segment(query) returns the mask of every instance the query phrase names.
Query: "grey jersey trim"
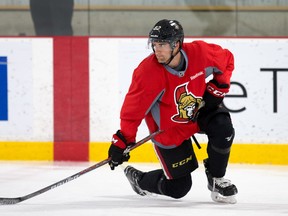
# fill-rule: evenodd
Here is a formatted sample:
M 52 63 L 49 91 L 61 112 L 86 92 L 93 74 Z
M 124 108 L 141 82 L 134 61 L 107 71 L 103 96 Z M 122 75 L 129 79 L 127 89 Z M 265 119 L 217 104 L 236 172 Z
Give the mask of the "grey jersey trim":
M 214 73 L 219 74 L 223 74 L 223 72 L 216 67 L 210 67 L 212 66 L 205 68 L 205 76 L 206 78 L 213 74 Z
M 166 65 L 164 65 L 165 69 L 170 73 L 174 75 L 179 77 L 183 77 L 184 76 L 188 66 L 188 60 L 187 55 L 184 50 L 181 49 L 180 51 L 182 54 L 184 58 L 186 63 L 185 68 L 185 70 L 181 71 L 174 70 L 174 69 Z
M 160 124 L 160 114 L 159 101 L 161 101 L 161 99 L 165 92 L 165 89 L 163 89 L 158 95 L 155 99 L 152 104 L 147 111 L 146 114 L 150 111 L 154 120 L 159 128 L 161 129 Z M 177 147 L 177 145 L 173 145 L 167 146 L 160 143 L 153 139 L 152 138 L 152 142 L 159 147 L 165 149 L 171 149 Z
M 153 139 L 152 138 L 152 142 L 157 146 L 164 149 L 172 149 L 177 147 L 177 145 L 171 145 L 167 146 L 162 144 L 158 142 Z
M 147 114 L 150 110 L 152 115 L 152 116 L 156 123 L 159 128 L 160 128 L 160 110 L 158 101 L 161 101 L 161 99 L 165 92 L 165 89 L 163 89 L 158 95 L 153 102 L 146 113 Z

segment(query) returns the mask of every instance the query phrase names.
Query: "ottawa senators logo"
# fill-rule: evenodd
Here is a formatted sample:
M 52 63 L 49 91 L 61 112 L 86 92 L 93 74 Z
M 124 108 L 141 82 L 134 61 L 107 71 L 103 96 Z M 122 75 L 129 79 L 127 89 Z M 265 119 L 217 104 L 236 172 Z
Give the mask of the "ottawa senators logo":
M 192 93 L 188 91 L 187 86 L 188 83 L 186 83 L 182 85 L 177 87 L 174 94 L 175 96 L 175 103 L 177 107 L 178 113 L 171 117 L 172 121 L 180 123 L 185 123 L 191 120 L 195 114 L 196 111 L 198 110 L 199 106 L 202 102 L 202 98 L 200 97 L 195 97 Z

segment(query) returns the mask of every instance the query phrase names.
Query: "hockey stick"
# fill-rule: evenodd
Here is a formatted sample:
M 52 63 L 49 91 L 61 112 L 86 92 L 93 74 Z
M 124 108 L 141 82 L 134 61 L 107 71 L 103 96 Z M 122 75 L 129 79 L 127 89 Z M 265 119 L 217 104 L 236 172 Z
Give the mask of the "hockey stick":
M 75 174 L 55 183 L 39 190 L 27 195 L 21 197 L 11 198 L 0 198 L 0 205 L 9 205 L 16 204 L 23 201 L 31 198 L 46 192 L 62 185 L 66 183 L 76 179 L 82 175 L 83 175 L 89 172 L 106 164 L 112 159 L 110 157 L 85 169 Z M 162 132 L 163 131 L 157 131 L 153 133 L 144 138 L 133 145 L 127 148 L 124 153 L 125 154 L 129 153 L 132 150 L 138 147 L 151 139 L 158 134 Z

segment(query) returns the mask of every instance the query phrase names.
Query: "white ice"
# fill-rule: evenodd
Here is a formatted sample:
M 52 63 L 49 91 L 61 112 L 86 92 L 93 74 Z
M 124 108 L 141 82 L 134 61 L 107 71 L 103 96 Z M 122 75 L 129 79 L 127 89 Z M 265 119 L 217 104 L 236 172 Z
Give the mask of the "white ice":
M 215 203 L 211 200 L 202 163 L 199 168 L 193 172 L 193 185 L 191 191 L 183 198 L 177 200 L 159 195 L 155 195 L 142 197 L 134 193 L 123 172 L 123 165 L 112 172 L 107 164 L 103 166 L 83 175 L 78 178 L 51 190 L 27 200 L 14 205 L 0 205 L 0 216 L 103 216 L 150 216 L 154 215 L 159 216 L 223 216 L 227 215 L 232 216 L 269 216 L 288 215 L 288 166 L 274 166 L 252 165 L 230 164 L 226 173 L 226 177 L 230 179 L 237 185 L 239 192 L 237 196 L 237 204 L 223 204 Z M 17 197 L 26 195 L 57 182 L 78 172 L 94 164 L 95 163 L 70 163 L 26 162 L 0 162 L 0 197 Z M 137 168 L 145 171 L 159 168 L 158 164 L 151 164 L 129 163 Z

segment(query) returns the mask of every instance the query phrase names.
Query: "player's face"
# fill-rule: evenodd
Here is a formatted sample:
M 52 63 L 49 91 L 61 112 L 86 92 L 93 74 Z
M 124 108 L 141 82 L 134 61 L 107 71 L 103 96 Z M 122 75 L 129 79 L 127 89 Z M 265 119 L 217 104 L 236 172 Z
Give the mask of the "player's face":
M 152 46 L 154 50 L 154 52 L 159 63 L 165 63 L 170 59 L 171 55 L 171 51 L 172 51 L 169 43 L 165 42 L 154 42 L 153 41 Z

